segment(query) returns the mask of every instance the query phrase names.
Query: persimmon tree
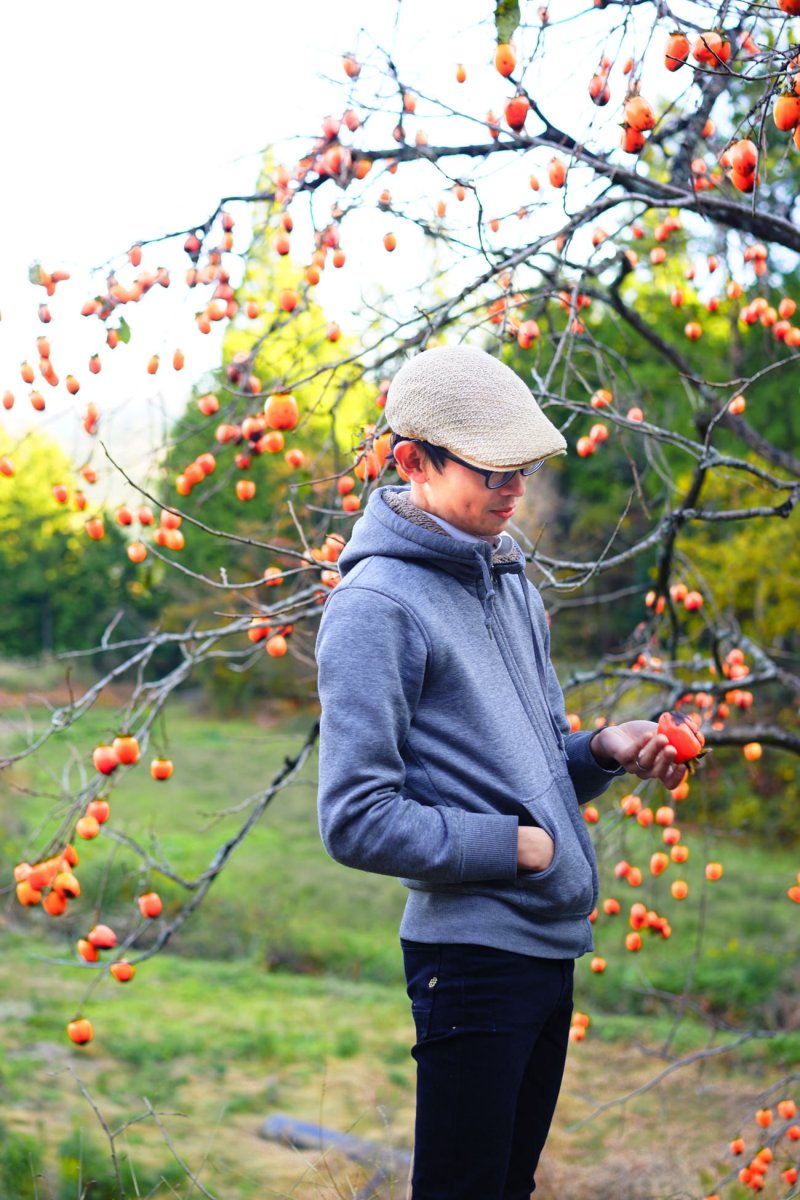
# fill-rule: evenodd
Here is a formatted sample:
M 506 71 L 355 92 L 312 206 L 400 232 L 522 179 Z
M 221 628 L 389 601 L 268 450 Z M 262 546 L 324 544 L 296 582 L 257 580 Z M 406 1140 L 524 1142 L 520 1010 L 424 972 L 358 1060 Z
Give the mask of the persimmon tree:
M 84 490 L 102 473 L 125 481 L 130 501 L 104 513 L 92 504 L 85 532 L 98 540 L 113 523 L 125 529 L 128 559 L 183 601 L 185 620 L 120 637 L 115 619 L 98 646 L 114 663 L 2 766 L 9 767 L 79 720 L 112 681 L 127 680 L 131 696 L 107 745 L 84 748 L 95 768 L 49 835 L 15 870 L 19 902 L 55 916 L 80 899 L 75 850 L 101 834 L 121 843 L 134 860 L 185 890 L 186 902 L 167 920 L 148 892 L 124 932 L 96 925 L 77 946 L 88 972 L 108 969 L 102 953 L 114 952 L 117 980 L 163 947 L 200 904 L 234 850 L 313 751 L 315 727 L 200 875 L 189 880 L 115 826 L 107 804 L 119 777 L 144 770 L 154 725 L 178 688 L 209 664 L 242 673 L 267 658 L 313 679 L 313 642 L 321 605 L 337 581 L 336 560 L 372 488 L 396 480 L 382 411 L 389 378 L 406 357 L 460 339 L 500 354 L 520 372 L 570 443 L 570 460 L 557 462 L 516 532 L 552 616 L 554 642 L 576 612 L 595 656 L 565 678 L 574 727 L 673 710 L 690 716 L 727 772 L 800 752 L 790 713 L 798 698 L 796 611 L 787 582 L 799 569 L 792 519 L 800 493 L 795 394 L 800 348 L 797 196 L 800 179 L 800 2 L 596 0 L 593 6 L 502 3 L 488 12 L 479 62 L 441 52 L 435 78 L 366 41 L 341 57 L 341 105 L 291 159 L 273 147 L 253 194 L 222 197 L 212 213 L 187 213 L 187 228 L 133 241 L 82 299 L 82 319 L 96 329 L 97 353 L 78 364 L 58 338 L 59 270 L 35 264 L 31 276 L 45 337 L 21 349 L 21 380 L 7 381 L 5 407 L 75 397 L 85 433 Z M 186 410 L 148 470 L 132 474 L 105 435 L 94 383 L 104 359 L 135 353 L 139 314 L 164 287 L 189 289 L 197 307 L 193 326 L 173 330 L 175 347 L 226 326 L 219 368 L 195 384 Z M 706 765 L 666 802 L 640 787 L 608 819 L 663 831 L 663 847 L 642 863 L 617 862 L 615 886 L 668 872 L 663 894 L 692 903 L 679 869 L 688 854 L 677 816 L 689 821 Z M 674 933 L 667 917 L 636 903 L 624 907 L 629 952 Z M 549 83 L 575 57 L 574 38 L 597 49 L 592 68 L 557 105 Z M 141 379 L 184 367 L 183 350 L 139 358 Z M 0 461 L 3 488 L 20 486 L 11 446 Z M 800 875 L 776 894 L 776 903 L 800 902 Z M 69 1026 L 74 1041 L 91 1038 L 91 1025 L 83 1012 Z M 621 901 L 607 893 L 597 923 L 618 915 Z M 172 764 L 156 756 L 149 768 L 155 780 L 168 776 Z M 712 888 L 725 866 L 709 861 L 704 876 Z M 574 1040 L 585 1038 L 588 1020 L 579 1013 Z M 160 265 L 181 250 L 183 269 Z

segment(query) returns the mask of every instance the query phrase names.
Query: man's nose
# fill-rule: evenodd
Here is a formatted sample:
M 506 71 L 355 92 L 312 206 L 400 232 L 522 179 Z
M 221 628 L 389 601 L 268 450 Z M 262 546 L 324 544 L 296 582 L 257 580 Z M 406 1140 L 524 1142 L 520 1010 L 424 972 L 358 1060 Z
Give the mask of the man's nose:
M 525 491 L 527 480 L 518 470 L 510 481 L 500 489 L 501 493 L 516 496 L 522 496 Z

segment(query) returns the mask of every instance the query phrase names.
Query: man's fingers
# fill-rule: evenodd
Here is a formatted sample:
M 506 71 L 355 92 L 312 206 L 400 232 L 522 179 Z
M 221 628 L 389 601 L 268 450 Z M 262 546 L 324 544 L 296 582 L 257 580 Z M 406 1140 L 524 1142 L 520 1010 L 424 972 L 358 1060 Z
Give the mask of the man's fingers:
M 675 763 L 675 751 L 670 747 L 670 754 L 664 753 L 657 758 L 650 771 L 648 777 L 661 780 L 666 788 L 671 790 L 678 786 L 686 773 L 686 768 L 682 765 Z
M 628 769 L 643 779 L 660 779 L 670 790 L 678 785 L 686 771 L 675 763 L 676 751 L 662 734 L 645 740 Z
M 665 769 L 667 762 L 675 756 L 675 750 L 669 744 L 664 734 L 658 734 L 645 740 L 640 747 L 634 759 L 636 770 L 649 774 L 661 767 Z
M 685 773 L 685 768 L 681 765 L 670 763 L 666 768 L 662 777 L 666 786 L 671 789 L 677 786 L 682 779 Z
M 655 733 L 645 737 L 639 743 L 638 748 L 634 753 L 629 752 L 624 761 L 621 755 L 617 756 L 628 771 L 642 779 L 659 779 L 669 790 L 673 790 L 682 780 L 686 772 L 684 767 L 676 764 L 675 760 L 677 752 L 664 735 Z

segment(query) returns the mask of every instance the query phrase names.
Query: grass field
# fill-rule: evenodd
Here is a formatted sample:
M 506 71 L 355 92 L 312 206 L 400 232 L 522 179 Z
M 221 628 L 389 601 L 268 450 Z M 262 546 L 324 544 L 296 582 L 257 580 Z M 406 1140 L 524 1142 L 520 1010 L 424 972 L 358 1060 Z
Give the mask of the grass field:
M 112 1129 L 141 1117 L 117 1137 L 129 1196 L 200 1196 L 170 1152 L 165 1135 L 202 1186 L 221 1200 L 356 1195 L 366 1176 L 341 1157 L 292 1150 L 258 1138 L 261 1122 L 276 1111 L 398 1146 L 412 1145 L 414 1067 L 408 1052 L 412 1033 L 396 932 L 405 892 L 396 881 L 346 870 L 327 860 L 316 833 L 314 756 L 238 848 L 201 907 L 162 954 L 143 963 L 126 986 L 78 967 L 73 944 L 98 919 L 113 925 L 121 935 L 135 926 L 135 894 L 156 886 L 173 916 L 189 893 L 145 870 L 111 831 L 136 839 L 189 879 L 199 874 L 236 829 L 284 760 L 300 748 L 314 714 L 255 711 L 250 719 L 214 720 L 184 701 L 174 706 L 159 737 L 176 764 L 172 780 L 156 784 L 143 769 L 130 770 L 111 793 L 112 815 L 102 837 L 79 846 L 82 895 L 62 919 L 20 908 L 6 886 L 0 971 L 0 1196 L 49 1200 L 116 1198 L 108 1143 L 86 1094 Z M 579 963 L 577 1007 L 592 1016 L 587 1040 L 571 1050 L 564 1092 L 536 1194 L 561 1200 L 702 1196 L 736 1164 L 725 1148 L 739 1132 L 756 1148 L 755 1108 L 799 1091 L 793 1076 L 800 1058 L 796 906 L 785 898 L 799 865 L 797 851 L 704 830 L 690 807 L 680 815 L 690 860 L 655 880 L 646 871 L 661 830 L 641 828 L 619 816 L 620 783 L 603 798 L 595 835 L 600 851 L 604 896 L 617 895 L 624 912 L 596 921 L 596 943 L 609 965 L 602 975 Z M 112 709 L 100 708 L 0 777 L 0 850 L 6 882 L 19 858 L 36 856 L 91 768 L 91 749 L 115 733 Z M 668 942 L 652 936 L 637 955 L 623 949 L 627 907 L 633 898 L 667 916 L 674 930 Z M 1 748 L 14 750 L 47 711 L 8 699 L 0 726 Z M 700 1059 L 668 1075 L 660 1085 L 602 1111 L 597 1109 L 642 1087 L 683 1055 L 735 1042 L 746 1029 L 761 1033 L 731 1052 Z M 67 1041 L 63 1027 L 80 1009 L 93 1018 L 96 1040 L 80 1050 Z M 622 856 L 643 868 L 645 879 L 637 890 L 614 878 L 613 865 Z M 702 865 L 711 858 L 724 862 L 725 874 L 718 883 L 706 884 Z M 690 884 L 686 901 L 672 900 L 669 883 L 679 875 Z M 765 1195 L 787 1195 L 787 1188 L 769 1183 Z M 752 1194 L 733 1184 L 725 1197 Z

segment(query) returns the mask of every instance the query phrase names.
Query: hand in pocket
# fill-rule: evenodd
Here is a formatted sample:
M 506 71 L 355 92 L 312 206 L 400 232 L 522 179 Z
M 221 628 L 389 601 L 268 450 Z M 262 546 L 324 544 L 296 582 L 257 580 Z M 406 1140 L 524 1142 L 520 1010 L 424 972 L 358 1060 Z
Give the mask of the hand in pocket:
M 555 848 L 553 840 L 549 834 L 542 828 L 538 826 L 521 826 L 518 831 L 518 869 L 526 871 L 544 871 L 549 867 L 553 860 Z

